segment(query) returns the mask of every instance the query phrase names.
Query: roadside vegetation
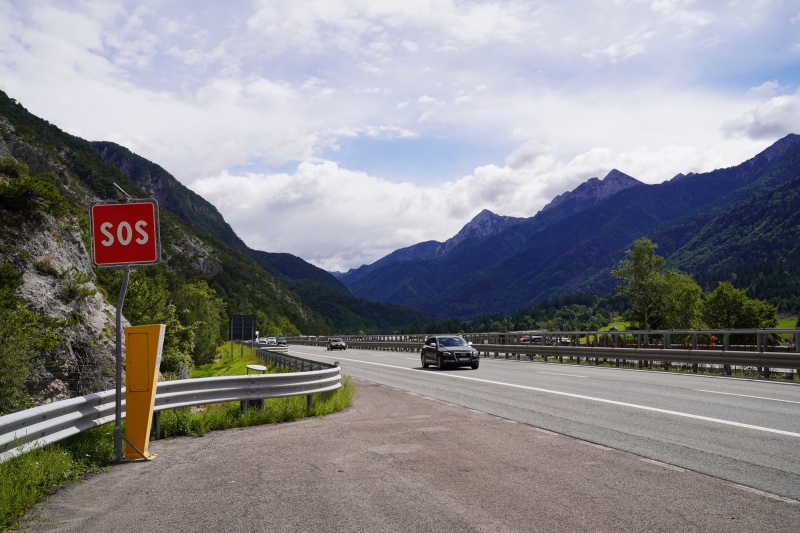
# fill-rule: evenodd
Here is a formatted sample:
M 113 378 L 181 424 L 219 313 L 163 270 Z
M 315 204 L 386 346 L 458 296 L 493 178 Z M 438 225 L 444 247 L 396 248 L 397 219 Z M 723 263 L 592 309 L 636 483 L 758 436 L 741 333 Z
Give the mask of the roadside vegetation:
M 67 483 L 81 479 L 84 475 L 104 471 L 113 461 L 113 423 L 109 423 L 54 444 L 30 450 L 0 465 L 0 531 L 9 531 L 17 525 L 18 521 L 30 507 Z M 264 400 L 264 410 L 253 408 L 242 414 L 239 402 L 234 402 L 165 411 L 161 414 L 161 438 L 184 436 L 200 437 L 211 431 L 291 421 L 310 416 L 321 416 L 344 409 L 353 403 L 357 391 L 348 376 L 343 376 L 342 387 L 334 391 L 314 395 L 312 409 L 307 409 L 306 396 L 269 399 Z M 246 364 L 265 364 L 268 373 L 285 372 L 289 370 L 265 363 L 258 358 L 255 350 L 245 346 L 243 357 L 240 344 L 235 346 L 234 361 L 230 360 L 230 344 L 223 344 L 214 353 L 220 360 L 192 369 L 192 378 L 237 375 L 246 374 Z

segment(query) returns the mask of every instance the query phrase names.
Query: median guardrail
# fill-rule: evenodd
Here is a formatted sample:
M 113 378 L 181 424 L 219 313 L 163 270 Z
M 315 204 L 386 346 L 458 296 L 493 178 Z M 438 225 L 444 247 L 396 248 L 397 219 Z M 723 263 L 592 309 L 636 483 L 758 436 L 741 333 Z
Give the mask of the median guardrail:
M 310 395 L 335 390 L 341 386 L 339 367 L 314 361 L 314 366 L 305 371 L 273 374 L 258 374 L 166 381 L 158 383 L 154 410 L 156 414 L 162 411 L 184 407 L 235 401 L 250 401 L 291 396 Z M 0 463 L 30 448 L 57 442 L 71 436 L 114 420 L 115 390 L 109 390 L 56 402 L 13 413 L 0 417 Z M 125 403 L 123 390 L 123 416 L 125 416 Z M 283 354 L 275 354 L 284 358 L 289 357 Z
M 611 362 L 618 366 L 632 362 L 640 368 L 657 362 L 666 369 L 672 364 L 689 364 L 696 373 L 699 365 L 721 365 L 724 371 L 730 375 L 732 367 L 757 367 L 768 378 L 772 369 L 800 369 L 800 355 L 797 340 L 800 336 L 800 329 L 716 329 L 712 330 L 595 331 L 566 331 L 562 332 L 528 331 L 462 334 L 484 357 L 527 358 L 541 357 L 546 362 L 552 356 L 562 363 L 567 356 L 573 362 Z M 350 348 L 409 351 L 419 351 L 427 335 L 393 335 L 340 336 Z M 297 337 L 290 339 L 293 344 L 325 346 L 329 337 Z M 778 345 L 779 340 L 789 336 L 788 345 Z

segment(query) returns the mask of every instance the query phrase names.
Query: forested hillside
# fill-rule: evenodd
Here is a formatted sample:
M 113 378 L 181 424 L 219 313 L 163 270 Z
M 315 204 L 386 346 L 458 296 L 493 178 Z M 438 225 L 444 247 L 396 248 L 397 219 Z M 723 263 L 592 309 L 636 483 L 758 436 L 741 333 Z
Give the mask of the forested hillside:
M 669 265 L 694 273 L 701 284 L 706 287 L 715 286 L 717 281 L 727 281 L 738 287 L 748 288 L 751 295 L 766 299 L 781 309 L 800 309 L 800 165 L 794 167 L 796 178 L 721 214 L 710 222 L 692 239 L 669 258 Z

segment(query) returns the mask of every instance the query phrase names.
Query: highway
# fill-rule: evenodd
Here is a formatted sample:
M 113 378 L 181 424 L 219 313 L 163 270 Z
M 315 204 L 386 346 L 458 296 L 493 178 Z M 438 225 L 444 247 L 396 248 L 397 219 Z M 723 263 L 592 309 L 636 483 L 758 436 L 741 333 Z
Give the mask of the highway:
M 290 346 L 290 355 L 327 362 L 338 361 L 344 373 L 354 377 L 447 402 L 611 448 L 626 451 L 647 459 L 706 474 L 785 498 L 800 500 L 800 384 L 720 376 L 496 359 L 481 359 L 480 369 L 422 369 L 418 353 L 350 349 L 335 353 L 313 346 Z M 487 446 L 503 444 L 488 441 Z

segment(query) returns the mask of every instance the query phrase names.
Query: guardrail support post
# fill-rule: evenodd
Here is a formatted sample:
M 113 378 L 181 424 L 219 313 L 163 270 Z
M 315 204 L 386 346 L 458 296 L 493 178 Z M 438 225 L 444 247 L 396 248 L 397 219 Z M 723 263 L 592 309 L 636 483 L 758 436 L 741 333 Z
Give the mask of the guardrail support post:
M 307 411 L 308 413 L 312 412 L 313 408 L 313 396 L 312 394 L 308 394 L 307 396 L 306 394 L 306 405 Z

